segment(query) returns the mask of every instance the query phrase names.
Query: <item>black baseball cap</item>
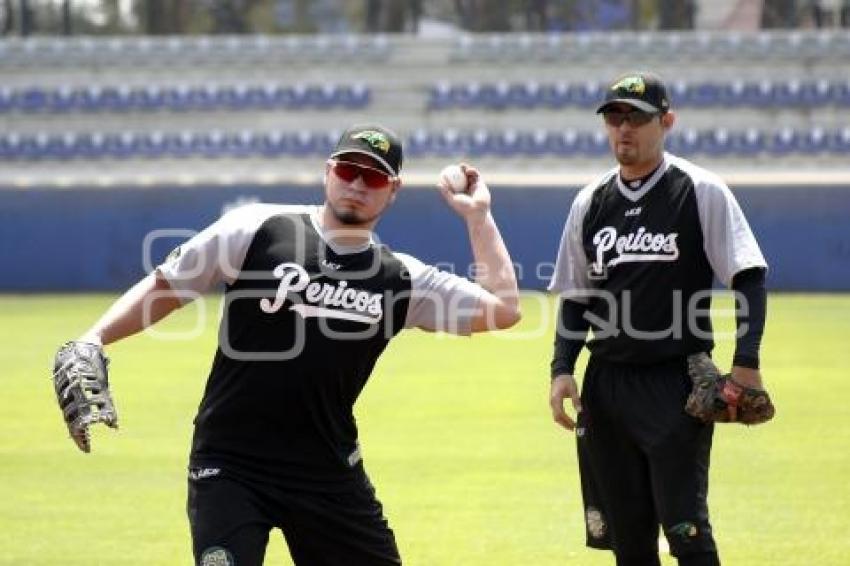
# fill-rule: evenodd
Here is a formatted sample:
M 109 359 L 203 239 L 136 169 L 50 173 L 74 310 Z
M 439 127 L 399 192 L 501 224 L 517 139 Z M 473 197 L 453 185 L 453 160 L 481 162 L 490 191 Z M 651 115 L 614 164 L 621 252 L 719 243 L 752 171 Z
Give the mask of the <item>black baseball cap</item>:
M 633 72 L 619 77 L 606 89 L 604 101 L 596 110 L 596 114 L 604 112 L 607 106 L 616 103 L 623 103 L 645 112 L 652 113 L 666 113 L 670 107 L 669 97 L 663 81 L 656 74 L 645 72 Z
M 357 153 L 367 155 L 378 161 L 383 168 L 393 176 L 398 176 L 403 162 L 403 151 L 402 144 L 398 136 L 392 131 L 378 124 L 359 124 L 350 127 L 343 133 L 330 157 L 334 158 L 347 153 Z

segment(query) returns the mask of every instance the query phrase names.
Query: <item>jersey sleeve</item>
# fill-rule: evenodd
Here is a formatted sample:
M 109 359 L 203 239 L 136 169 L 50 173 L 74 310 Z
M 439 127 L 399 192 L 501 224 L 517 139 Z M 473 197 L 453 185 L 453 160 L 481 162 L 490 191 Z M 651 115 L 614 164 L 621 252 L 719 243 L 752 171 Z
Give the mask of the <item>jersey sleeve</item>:
M 582 189 L 574 199 L 569 212 L 561 239 L 553 276 L 548 287 L 549 291 L 560 294 L 562 298 L 569 298 L 578 302 L 587 303 L 587 298 L 583 293 L 592 287 L 588 278 L 588 261 L 583 245 L 582 229 L 585 215 L 589 206 L 593 192 L 598 185 L 595 183 Z
M 186 303 L 220 283 L 232 283 L 238 276 L 250 245 L 259 226 L 270 216 L 277 212 L 270 205 L 250 204 L 229 211 L 218 220 L 182 244 L 176 247 L 156 269 L 157 273 L 168 281 L 173 290 L 177 292 L 182 302 Z
M 713 176 L 707 176 L 695 183 L 699 219 L 703 234 L 704 250 L 716 277 L 729 288 L 733 278 L 738 272 L 751 268 L 767 268 L 767 264 L 753 233 L 734 195 L 722 180 Z
M 479 301 L 486 292 L 481 286 L 467 279 L 426 264 L 408 254 L 395 254 L 405 266 L 411 276 L 411 295 L 405 323 L 406 328 L 419 328 L 431 331 L 441 331 L 461 335 L 470 335 L 472 321 L 477 314 Z

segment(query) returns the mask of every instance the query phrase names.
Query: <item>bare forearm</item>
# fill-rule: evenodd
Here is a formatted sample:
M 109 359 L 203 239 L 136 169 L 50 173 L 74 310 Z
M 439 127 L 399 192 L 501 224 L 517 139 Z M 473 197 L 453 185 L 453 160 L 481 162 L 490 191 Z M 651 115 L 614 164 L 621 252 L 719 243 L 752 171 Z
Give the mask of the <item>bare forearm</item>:
M 492 215 L 488 213 L 481 217 L 468 220 L 467 224 L 472 250 L 476 264 L 476 282 L 495 295 L 511 300 L 516 304 L 517 300 L 518 288 L 513 265 L 507 249 Z
M 496 301 L 498 310 L 504 319 L 513 319 L 509 325 L 519 319 L 519 303 L 518 286 L 514 269 L 510 256 L 499 230 L 489 210 L 485 215 L 471 217 L 466 220 L 473 254 L 476 265 L 476 282 L 492 294 Z
M 179 307 L 180 303 L 167 281 L 151 273 L 122 295 L 90 329 L 83 334 L 80 340 L 106 345 L 132 335 L 157 322 Z

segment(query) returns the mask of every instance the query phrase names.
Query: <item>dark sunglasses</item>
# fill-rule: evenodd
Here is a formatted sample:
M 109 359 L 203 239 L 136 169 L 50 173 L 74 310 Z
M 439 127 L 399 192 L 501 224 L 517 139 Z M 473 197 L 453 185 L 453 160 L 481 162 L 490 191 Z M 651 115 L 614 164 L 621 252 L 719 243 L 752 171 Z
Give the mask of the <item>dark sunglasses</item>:
M 660 113 L 651 113 L 638 110 L 632 110 L 627 112 L 615 111 L 607 111 L 602 114 L 606 124 L 613 127 L 620 127 L 626 120 L 632 127 L 639 127 L 649 123 L 655 117 L 660 115 Z
M 347 183 L 353 182 L 359 177 L 363 180 L 363 184 L 370 189 L 382 189 L 389 185 L 394 179 L 394 177 L 385 172 L 367 166 L 345 161 L 331 160 L 332 169 L 335 175 Z

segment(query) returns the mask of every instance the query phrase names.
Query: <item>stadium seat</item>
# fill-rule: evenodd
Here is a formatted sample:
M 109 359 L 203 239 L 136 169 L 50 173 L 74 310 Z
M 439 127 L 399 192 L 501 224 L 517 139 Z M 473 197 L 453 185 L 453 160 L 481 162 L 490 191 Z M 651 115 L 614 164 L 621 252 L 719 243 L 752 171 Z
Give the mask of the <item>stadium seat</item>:
M 428 155 L 431 150 L 431 134 L 426 130 L 421 128 L 412 132 L 408 137 L 405 144 L 405 153 L 411 156 L 421 156 Z
M 828 139 L 828 149 L 833 154 L 844 157 L 850 153 L 850 127 L 846 126 L 830 135 Z
M 165 104 L 165 95 L 163 91 L 159 86 L 154 85 L 150 85 L 143 88 L 132 89 L 130 95 L 130 103 L 131 107 L 139 110 L 154 111 L 164 108 Z
M 572 90 L 568 83 L 562 81 L 549 85 L 544 85 L 541 89 L 539 96 L 540 104 L 551 109 L 561 109 L 572 104 Z
M 451 84 L 447 82 L 441 82 L 429 88 L 429 96 L 427 105 L 430 110 L 444 110 L 452 107 L 453 103 L 453 88 Z
M 371 99 L 371 93 L 369 88 L 363 83 L 355 83 L 357 84 L 345 85 L 340 87 L 339 101 L 346 108 L 353 110 L 366 108 L 369 104 Z
M 801 138 L 799 133 L 789 128 L 784 128 L 774 133 L 769 143 L 768 150 L 772 155 L 779 156 L 785 156 L 800 151 L 802 147 Z
M 46 110 L 48 106 L 48 94 L 44 89 L 37 87 L 30 87 L 18 92 L 16 98 L 16 105 L 17 109 L 23 112 L 40 112 Z
M 574 85 L 572 92 L 572 100 L 575 105 L 584 108 L 593 107 L 599 104 L 603 97 L 603 93 L 602 89 L 598 83 L 592 81 L 588 81 L 580 85 Z

